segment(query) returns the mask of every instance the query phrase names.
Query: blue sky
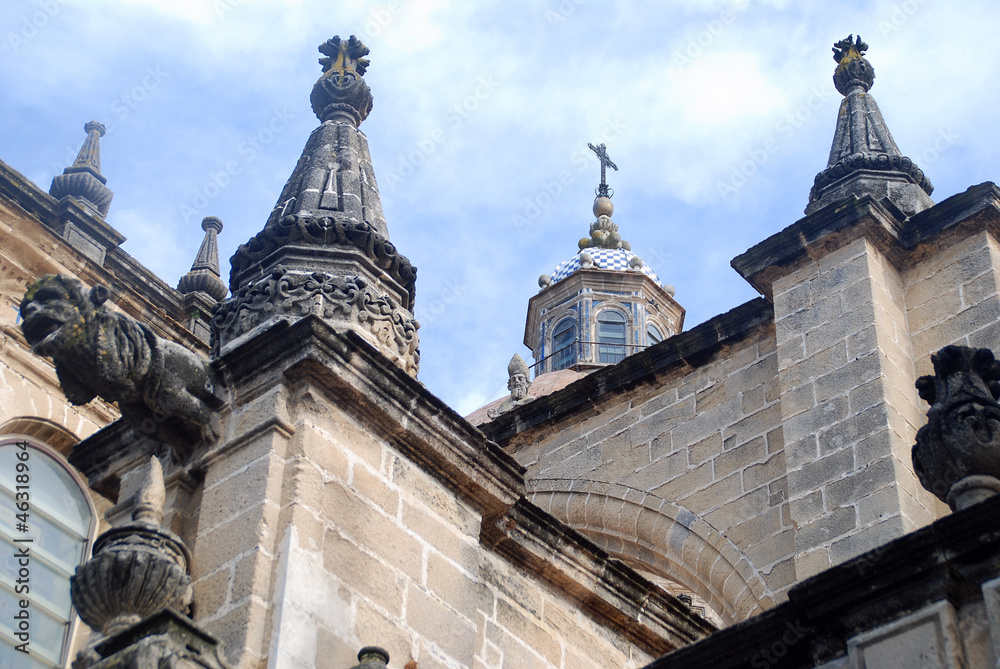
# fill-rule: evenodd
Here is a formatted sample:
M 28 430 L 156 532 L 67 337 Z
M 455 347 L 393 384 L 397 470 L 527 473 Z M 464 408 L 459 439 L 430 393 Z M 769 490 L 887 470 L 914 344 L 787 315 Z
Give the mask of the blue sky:
M 863 36 L 877 77 L 872 91 L 900 148 L 930 175 L 936 201 L 1000 176 L 1000 136 L 995 127 L 1000 98 L 1000 15 L 994 1 L 811 2 L 526 0 L 522 2 L 254 0 L 6 0 L 0 21 L 1 159 L 44 188 L 77 154 L 86 120 L 97 119 L 110 128 L 102 143 L 103 172 L 116 195 L 107 220 L 129 238 L 122 248 L 173 285 L 188 270 L 199 245 L 201 216 L 218 215 L 225 224 L 220 240 L 224 276 L 234 249 L 261 229 L 317 120 L 309 108 L 309 90 L 320 73 L 318 45 L 333 35 L 357 34 L 371 49 L 367 80 L 375 97 L 374 109 L 365 123 L 392 241 L 419 268 L 416 311 L 421 327 L 421 382 L 464 415 L 505 391 L 506 365 L 514 352 L 530 357 L 522 343 L 527 301 L 538 290 L 537 277 L 576 252 L 576 241 L 587 234 L 600 166 L 585 144 L 603 142 L 620 170 L 609 174 L 621 235 L 676 293 L 691 327 L 756 296 L 728 264 L 733 257 L 801 217 L 813 178 L 826 164 L 840 98 L 832 83 L 832 43 L 852 33 Z

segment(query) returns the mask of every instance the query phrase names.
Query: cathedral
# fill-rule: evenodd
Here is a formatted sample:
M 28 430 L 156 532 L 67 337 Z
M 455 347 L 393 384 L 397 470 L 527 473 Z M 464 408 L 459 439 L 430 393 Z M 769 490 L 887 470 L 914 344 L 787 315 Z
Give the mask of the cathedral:
M 860 36 L 836 43 L 834 84 L 842 99 L 827 164 L 803 198 L 804 215 L 734 258 L 731 266 L 762 296 L 685 330 L 685 308 L 627 239 L 627 215 L 613 219 L 614 145 L 589 145 L 601 173 L 593 203 L 581 203 L 580 241 L 558 240 L 568 259 L 540 270 L 537 293 L 528 301 L 523 340 L 533 361 L 514 355 L 507 369 L 510 394 L 462 417 L 420 384 L 419 324 L 414 316 L 417 270 L 391 240 L 367 138 L 359 128 L 372 111 L 368 48 L 353 36 L 320 44 L 322 70 L 308 97 L 318 122 L 260 231 L 237 248 L 224 281 L 217 252 L 222 220 L 204 217 L 202 243 L 189 272 L 173 287 L 122 250 L 123 235 L 105 222 L 114 196 L 101 166 L 102 123 L 88 122 L 79 156 L 44 189 L 0 161 L 0 290 L 6 307 L 0 316 L 0 541 L 0 667 L 131 667 L 572 669 L 706 667 L 993 667 L 1000 655 L 1000 367 L 990 351 L 1000 350 L 1000 190 L 988 181 L 935 203 L 929 178 L 897 145 L 871 93 L 875 74 Z

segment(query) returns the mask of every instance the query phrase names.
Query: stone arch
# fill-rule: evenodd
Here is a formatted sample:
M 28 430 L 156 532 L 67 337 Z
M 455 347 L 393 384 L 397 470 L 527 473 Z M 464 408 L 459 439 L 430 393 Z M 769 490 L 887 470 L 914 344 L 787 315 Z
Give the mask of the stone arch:
M 529 497 L 532 502 L 585 535 L 613 555 L 654 574 L 676 581 L 699 595 L 729 625 L 760 613 L 774 604 L 773 596 L 753 564 L 737 546 L 706 521 L 687 509 L 649 493 L 619 484 L 575 479 L 534 479 L 528 483 Z
M 19 434 L 32 437 L 48 445 L 65 456 L 69 454 L 73 446 L 79 441 L 79 437 L 61 425 L 49 419 L 35 416 L 21 416 L 9 419 L 0 426 L 0 435 L 11 434 Z

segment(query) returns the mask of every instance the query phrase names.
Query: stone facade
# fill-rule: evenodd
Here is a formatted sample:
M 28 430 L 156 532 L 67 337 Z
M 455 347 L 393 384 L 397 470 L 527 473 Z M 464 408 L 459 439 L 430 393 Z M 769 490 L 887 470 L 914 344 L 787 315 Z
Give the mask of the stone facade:
M 114 624 L 89 638 L 83 626 L 73 644 L 83 666 L 106 667 L 153 657 L 214 667 L 353 667 L 362 646 L 381 645 L 395 668 L 583 669 L 688 666 L 987 666 L 995 661 L 1000 615 L 995 498 L 954 514 L 918 481 L 909 453 L 925 411 L 914 382 L 932 371 L 931 354 L 950 343 L 996 349 L 1000 317 L 1000 189 L 988 182 L 940 202 L 907 210 L 914 189 L 872 189 L 866 168 L 835 154 L 805 217 L 739 256 L 732 266 L 764 295 L 721 315 L 628 357 L 562 383 L 532 384 L 531 396 L 474 428 L 415 380 L 419 358 L 412 312 L 416 271 L 390 242 L 360 124 L 371 110 L 365 46 L 353 38 L 324 43 L 324 72 L 311 98 L 321 122 L 265 225 L 234 257 L 230 296 L 210 316 L 203 311 L 227 295 L 217 282 L 213 221 L 183 290 L 171 289 L 118 248 L 122 237 L 106 224 L 96 127 L 89 126 L 83 155 L 89 191 L 46 193 L 0 163 L 0 269 L 3 273 L 0 354 L 0 435 L 27 435 L 61 453 L 112 538 L 148 521 L 150 455 L 163 462 L 163 527 L 151 533 L 175 543 L 176 580 L 193 586 L 190 619 L 168 608 L 126 628 Z M 66 400 L 50 361 L 30 353 L 14 310 L 32 280 L 57 273 L 111 287 L 109 304 L 205 360 L 223 381 L 230 401 L 219 409 L 221 436 L 178 450 L 119 418 L 117 407 L 99 398 L 79 407 Z M 838 52 L 838 69 L 865 71 L 860 39 Z M 844 94 L 884 123 L 848 76 Z M 896 146 L 883 140 L 866 148 L 876 163 Z M 887 157 L 880 179 L 904 164 Z M 908 183 L 928 193 L 907 162 Z M 545 288 L 555 296 L 571 275 Z M 684 311 L 664 292 L 675 319 Z M 598 271 L 580 263 L 578 278 Z

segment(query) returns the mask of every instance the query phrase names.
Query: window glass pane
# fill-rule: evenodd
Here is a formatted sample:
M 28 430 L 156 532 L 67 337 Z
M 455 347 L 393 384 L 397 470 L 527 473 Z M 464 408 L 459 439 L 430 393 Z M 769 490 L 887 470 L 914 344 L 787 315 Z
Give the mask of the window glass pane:
M 69 579 L 76 566 L 83 561 L 93 520 L 87 497 L 72 475 L 52 456 L 32 442 L 9 437 L 0 439 L 0 667 L 48 667 L 57 666 L 67 643 L 70 624 L 75 615 L 71 605 Z M 16 640 L 13 615 L 19 610 L 19 599 L 29 599 L 31 657 L 14 650 Z M 28 547 L 29 593 L 14 593 L 23 569 L 16 552 L 21 547 Z M 17 508 L 18 503 L 28 507 Z
M 598 341 L 598 357 L 600 363 L 616 363 L 622 360 L 625 356 L 626 326 L 625 317 L 617 311 L 607 310 L 600 314 L 597 327 Z
M 552 344 L 552 370 L 554 371 L 570 367 L 576 363 L 576 322 L 572 319 L 563 319 L 556 327 L 553 333 Z
M 654 325 L 650 324 L 647 328 L 647 335 L 648 345 L 652 346 L 653 345 L 659 343 L 663 338 L 658 328 Z

